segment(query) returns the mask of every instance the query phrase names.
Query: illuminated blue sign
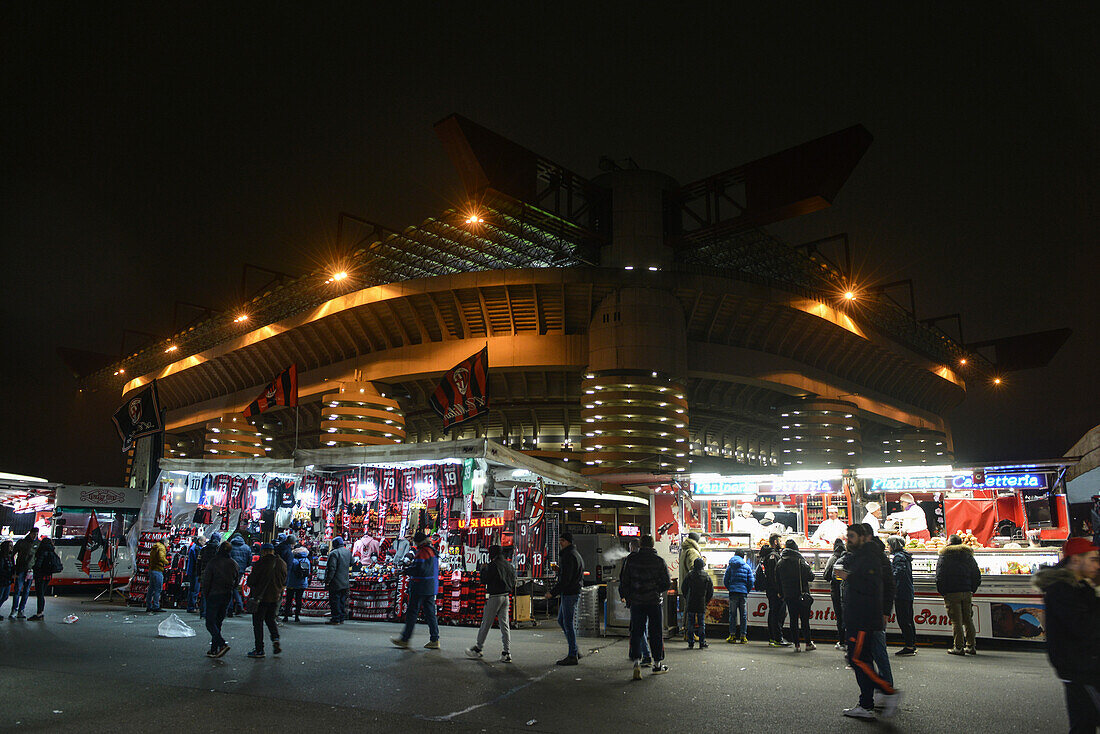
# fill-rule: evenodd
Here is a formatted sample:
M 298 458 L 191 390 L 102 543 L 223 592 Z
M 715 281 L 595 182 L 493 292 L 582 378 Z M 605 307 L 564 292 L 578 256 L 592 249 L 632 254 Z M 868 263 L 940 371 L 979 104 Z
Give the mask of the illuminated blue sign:
M 985 489 L 1046 488 L 1048 484 L 1047 474 L 1015 473 L 1011 474 L 986 474 L 984 484 L 974 484 L 972 474 L 949 476 L 891 476 L 874 478 L 868 491 L 874 492 L 913 491 L 925 491 L 936 492 L 948 489 Z
M 756 495 L 758 486 L 756 482 L 717 480 L 716 481 L 698 482 L 692 483 L 692 495 Z
M 869 491 L 879 492 L 884 491 L 901 491 L 906 490 L 929 491 L 943 491 L 947 486 L 947 480 L 944 476 L 926 477 L 898 476 L 896 477 L 877 477 L 872 480 L 872 484 Z
M 967 489 L 982 488 L 986 489 L 997 488 L 1044 488 L 1048 487 L 1046 475 L 1025 473 L 1017 474 L 999 474 L 995 475 L 987 474 L 983 485 L 974 485 L 971 475 L 960 475 L 952 478 L 952 487 L 956 489 Z

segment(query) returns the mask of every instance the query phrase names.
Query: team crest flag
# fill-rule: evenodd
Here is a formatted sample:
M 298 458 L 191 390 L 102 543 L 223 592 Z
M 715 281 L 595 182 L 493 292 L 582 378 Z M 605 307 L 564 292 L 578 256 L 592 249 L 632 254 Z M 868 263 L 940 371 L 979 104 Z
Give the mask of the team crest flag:
M 114 414 L 112 419 L 122 440 L 122 452 L 128 451 L 137 439 L 142 437 L 160 432 L 163 428 L 157 385 L 155 380 L 146 388 L 126 401 Z
M 487 413 L 489 409 L 488 368 L 488 352 L 487 347 L 456 365 L 445 374 L 439 385 L 430 397 L 431 406 L 442 419 L 444 432 L 450 428 Z
M 265 388 L 264 392 L 248 405 L 243 412 L 246 418 L 263 412 L 275 406 L 298 406 L 298 378 L 296 364 L 292 364 L 289 368 L 275 378 L 273 382 Z

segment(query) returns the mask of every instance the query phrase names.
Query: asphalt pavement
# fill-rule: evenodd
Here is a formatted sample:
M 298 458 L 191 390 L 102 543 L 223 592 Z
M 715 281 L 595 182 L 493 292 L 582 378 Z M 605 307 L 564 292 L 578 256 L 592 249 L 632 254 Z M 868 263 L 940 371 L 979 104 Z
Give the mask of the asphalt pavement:
M 841 709 L 856 704 L 857 690 L 853 674 L 829 641 L 811 653 L 770 648 L 762 642 L 731 646 L 716 636 L 707 650 L 688 650 L 682 641 L 667 641 L 669 674 L 632 681 L 625 639 L 583 637 L 581 665 L 572 668 L 553 665 L 566 652 L 563 637 L 553 620 L 511 633 L 514 664 L 499 663 L 500 635 L 493 629 L 482 661 L 468 659 L 463 653 L 477 635 L 473 628 L 442 627 L 442 651 L 426 651 L 427 630 L 418 628 L 410 650 L 395 649 L 388 641 L 401 630 L 398 624 L 359 622 L 330 627 L 317 618 L 281 627 L 283 652 L 258 661 L 244 657 L 253 642 L 250 617 L 227 620 L 224 631 L 232 649 L 223 660 L 204 657 L 210 641 L 198 616 L 178 613 L 196 632 L 195 638 L 158 638 L 156 626 L 167 617 L 65 597 L 48 599 L 46 621 L 0 620 L 0 732 L 132 731 L 308 731 L 476 731 L 578 732 L 663 731 L 701 732 L 742 731 L 1051 732 L 1067 728 L 1061 689 L 1041 649 L 981 649 L 976 657 L 949 657 L 942 643 L 911 658 L 892 657 L 895 681 L 905 695 L 898 715 L 890 721 L 866 722 L 842 718 Z M 73 625 L 61 621 L 70 613 L 80 617 Z

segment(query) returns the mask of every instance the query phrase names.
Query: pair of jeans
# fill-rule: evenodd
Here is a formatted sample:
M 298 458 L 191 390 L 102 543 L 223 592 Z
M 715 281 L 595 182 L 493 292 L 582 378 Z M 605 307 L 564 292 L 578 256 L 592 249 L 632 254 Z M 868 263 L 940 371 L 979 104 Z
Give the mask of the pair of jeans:
M 260 652 L 264 651 L 264 625 L 266 625 L 273 643 L 279 641 L 279 632 L 275 620 L 278 602 L 257 602 L 252 617 L 255 642 L 255 650 Z
M 244 601 L 239 586 L 233 590 L 229 612 L 239 614 L 244 612 Z
M 1100 726 L 1100 689 L 1096 686 L 1070 681 L 1063 681 L 1070 727 L 1069 734 L 1094 734 Z
M 348 589 L 337 590 L 331 589 L 328 592 L 331 617 L 331 621 L 338 622 L 343 622 L 346 617 L 346 605 Z
M 696 638 L 701 646 L 706 644 L 704 614 L 703 612 L 697 612 L 687 611 L 685 614 L 685 620 L 686 630 L 689 646 L 694 645 Z
M 895 693 L 893 686 L 876 671 L 872 661 L 873 633 L 865 631 L 848 630 L 847 660 L 855 674 L 860 691 L 859 700 L 859 706 L 868 710 L 873 710 L 874 704 L 874 692 L 877 688 L 887 694 Z
M 160 599 L 163 586 L 163 573 L 159 571 L 149 571 L 148 576 L 148 586 L 145 601 L 147 611 L 160 610 Z
M 953 646 L 956 650 L 975 646 L 976 632 L 973 620 L 972 592 L 950 592 L 943 594 L 949 618 L 953 628 Z
M 836 625 L 838 636 L 838 640 L 842 641 L 845 639 L 843 619 L 843 602 L 841 594 L 841 587 L 839 583 L 831 583 L 830 592 L 832 607 L 836 621 Z
M 786 608 L 783 601 L 777 593 L 768 590 L 767 594 L 768 602 L 768 611 L 767 620 L 769 631 L 769 640 L 780 642 L 783 638 L 782 630 L 786 615 Z
M 576 626 L 576 617 L 580 596 L 581 595 L 561 595 L 558 616 L 558 622 L 565 635 L 568 646 L 568 655 L 572 657 L 579 657 L 579 649 L 577 643 Z
M 662 608 L 660 604 L 642 605 L 633 603 L 630 607 L 630 659 L 636 662 L 651 655 L 654 664 L 661 662 L 664 657 L 662 620 Z M 644 649 L 648 636 L 649 650 Z
M 438 641 L 439 635 L 436 613 L 436 594 L 410 594 L 404 629 L 401 636 L 402 640 L 408 642 L 411 638 L 421 610 L 423 610 L 431 641 Z
M 11 614 L 23 613 L 29 596 L 32 582 L 31 578 L 26 572 L 21 572 L 16 575 L 14 582 L 15 586 L 15 590 L 12 597 Z
M 811 609 L 803 603 L 800 597 L 786 598 L 785 603 L 790 618 L 789 641 L 799 646 L 801 642 L 810 643 L 812 640 L 810 626 Z
M 191 578 L 190 579 L 190 587 L 188 592 L 186 608 L 187 612 L 194 612 L 198 607 L 198 599 L 200 591 L 200 578 L 196 576 Z
M 9 584 L 0 585 L 0 609 L 2 609 L 3 603 L 7 600 L 9 596 L 11 591 L 12 583 L 7 583 Z
M 502 653 L 509 654 L 510 648 L 510 628 L 509 624 L 510 598 L 509 594 L 487 595 L 485 602 L 482 622 L 477 637 L 475 648 L 481 650 L 486 640 L 493 623 L 494 619 L 499 623 L 502 637 Z
M 287 587 L 286 596 L 283 609 L 283 619 L 287 620 L 293 609 L 293 613 L 296 618 L 300 616 L 304 591 L 304 588 L 291 588 Z
M 886 633 L 885 631 L 868 632 L 872 646 L 871 651 L 871 656 L 876 668 L 883 679 L 893 686 L 893 679 L 890 659 L 887 648 Z
M 739 639 L 747 636 L 747 614 L 746 599 L 747 595 L 743 593 L 729 593 L 729 636 Z
M 895 615 L 903 636 L 903 644 L 905 648 L 915 648 L 915 636 L 916 634 L 913 609 L 914 605 L 914 598 L 897 598 L 895 601 Z
M 211 650 L 217 650 L 226 644 L 221 632 L 222 624 L 226 616 L 231 597 L 228 593 L 218 595 L 211 595 L 206 598 L 206 613 L 205 620 L 206 628 L 211 637 Z
M 45 593 L 51 581 L 52 576 L 42 576 L 34 575 L 34 584 L 37 606 L 36 615 L 43 615 L 45 604 Z

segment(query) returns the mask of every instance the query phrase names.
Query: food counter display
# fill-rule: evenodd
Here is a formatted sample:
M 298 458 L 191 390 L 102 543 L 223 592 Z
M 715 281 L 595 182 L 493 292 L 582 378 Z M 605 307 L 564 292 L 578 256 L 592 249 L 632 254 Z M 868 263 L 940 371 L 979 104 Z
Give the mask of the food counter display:
M 979 638 L 1044 641 L 1043 596 L 1031 584 L 1031 575 L 1041 567 L 1055 564 L 1059 559 L 1057 550 L 1052 548 L 997 549 L 975 548 L 975 557 L 982 574 L 981 586 L 974 596 L 974 622 Z M 935 586 L 935 572 L 939 552 L 927 549 L 907 549 L 912 554 L 915 587 L 914 620 L 918 636 L 949 637 L 952 633 L 945 605 Z M 723 574 L 728 560 L 736 550 L 743 550 L 754 567 L 758 564 L 756 547 L 744 546 L 737 548 L 707 537 L 701 549 L 715 584 L 715 596 L 708 608 L 706 622 L 717 625 L 728 625 L 728 597 L 723 584 Z M 836 634 L 835 619 L 829 584 L 822 575 L 831 555 L 831 550 L 806 547 L 800 550 L 816 575 L 809 589 L 815 600 L 812 610 L 811 629 L 824 631 L 826 638 Z M 750 592 L 748 600 L 749 625 L 766 628 L 768 601 L 764 592 Z M 887 632 L 901 635 L 895 616 L 891 614 Z

